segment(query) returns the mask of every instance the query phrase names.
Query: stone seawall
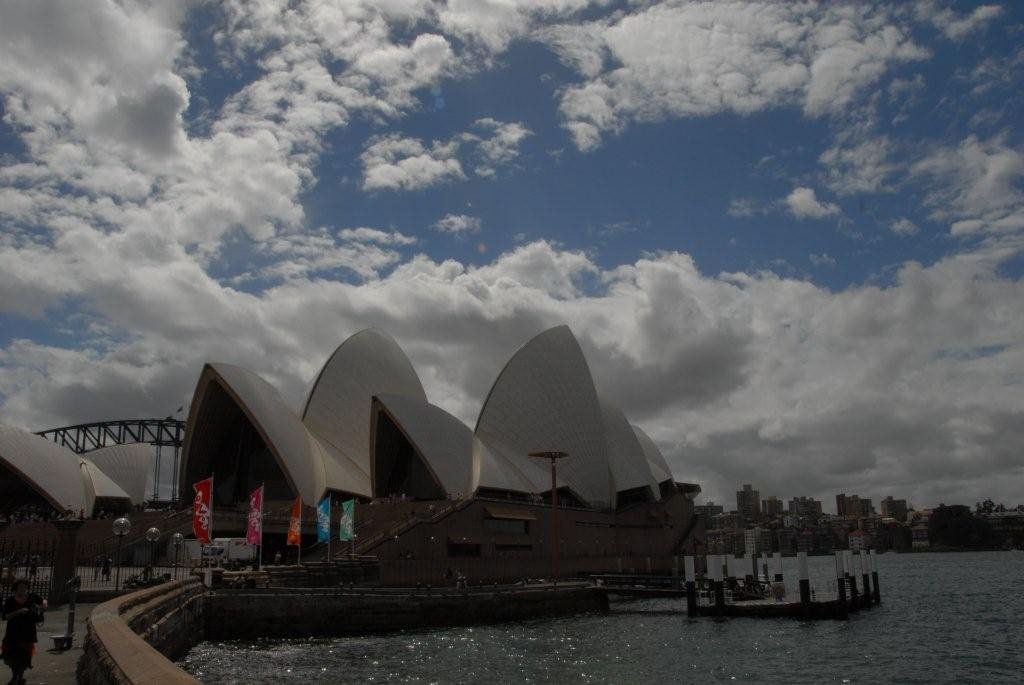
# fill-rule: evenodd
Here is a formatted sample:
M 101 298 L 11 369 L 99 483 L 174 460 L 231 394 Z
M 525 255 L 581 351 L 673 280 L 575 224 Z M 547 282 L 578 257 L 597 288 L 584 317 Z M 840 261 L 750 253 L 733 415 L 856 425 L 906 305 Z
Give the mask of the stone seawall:
M 586 585 L 569 586 L 455 591 L 387 591 L 279 590 L 234 591 L 218 592 L 206 598 L 206 638 L 212 640 L 305 637 L 327 637 L 457 625 L 511 621 L 608 609 L 607 595 Z
M 166 683 L 182 684 L 198 682 L 170 661 L 184 656 L 193 646 L 206 639 L 214 640 L 341 636 L 445 626 L 508 621 L 607 610 L 607 595 L 587 584 L 476 589 L 394 590 L 381 589 L 285 588 L 207 591 L 197 578 L 179 582 L 172 582 L 111 600 L 95 608 L 88 621 L 83 655 L 78 666 L 78 682 L 88 684 Z
M 182 656 L 205 637 L 205 589 L 197 578 L 168 583 L 113 599 L 96 607 L 88 619 L 83 655 L 78 664 L 78 682 L 88 684 L 165 683 L 197 683 L 194 679 L 176 666 L 171 660 Z

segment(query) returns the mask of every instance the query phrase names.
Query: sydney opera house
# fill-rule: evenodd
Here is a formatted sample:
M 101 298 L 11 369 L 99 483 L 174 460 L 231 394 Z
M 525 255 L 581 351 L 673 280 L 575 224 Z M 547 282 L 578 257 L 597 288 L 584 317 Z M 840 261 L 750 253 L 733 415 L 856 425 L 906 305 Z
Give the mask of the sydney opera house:
M 89 517 L 101 511 L 121 512 L 143 502 L 152 466 L 152 450 L 148 445 L 140 444 L 117 445 L 94 450 L 84 455 L 77 454 L 44 438 L 16 428 L 0 425 L 0 516 L 27 510 L 63 513 L 70 512 L 77 516 Z
M 326 361 L 297 411 L 263 378 L 239 366 L 210 362 L 203 367 L 190 408 L 180 473 L 181 501 L 192 500 L 191 483 L 215 475 L 214 507 L 231 507 L 245 501 L 250 490 L 264 483 L 266 501 L 286 502 L 297 496 L 310 505 L 328 495 L 336 499 L 357 498 L 358 551 L 421 570 L 433 564 L 437 573 L 456 562 L 479 577 L 496 578 L 546 572 L 551 549 L 549 529 L 551 476 L 547 463 L 527 456 L 537 451 L 557 451 L 569 454 L 558 462 L 559 548 L 565 572 L 665 569 L 676 555 L 692 550 L 702 537 L 691 501 L 699 487 L 677 482 L 657 445 L 596 386 L 579 343 L 566 325 L 537 334 L 513 355 L 494 382 L 473 428 L 429 401 L 415 369 L 395 340 L 382 331 L 367 328 L 344 341 Z

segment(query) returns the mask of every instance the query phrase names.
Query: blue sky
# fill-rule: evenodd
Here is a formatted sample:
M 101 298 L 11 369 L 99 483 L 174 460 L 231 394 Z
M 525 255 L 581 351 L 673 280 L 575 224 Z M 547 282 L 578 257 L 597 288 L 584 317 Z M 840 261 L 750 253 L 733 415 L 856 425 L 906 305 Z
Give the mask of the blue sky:
M 829 494 L 833 489 L 934 500 L 960 493 L 1021 499 L 1004 477 L 1022 472 L 1021 416 L 1024 141 L 1021 137 L 1024 9 L 1019 3 L 781 4 L 746 2 L 469 1 L 139 3 L 0 2 L 0 419 L 33 428 L 131 414 L 164 415 L 189 399 L 201 363 L 214 357 L 262 372 L 293 401 L 336 342 L 368 324 L 388 329 L 410 354 L 432 399 L 470 423 L 505 358 L 544 326 L 570 323 L 602 384 L 619 393 L 626 414 L 649 429 L 679 473 L 726 497 L 738 482 L 760 481 L 763 494 Z

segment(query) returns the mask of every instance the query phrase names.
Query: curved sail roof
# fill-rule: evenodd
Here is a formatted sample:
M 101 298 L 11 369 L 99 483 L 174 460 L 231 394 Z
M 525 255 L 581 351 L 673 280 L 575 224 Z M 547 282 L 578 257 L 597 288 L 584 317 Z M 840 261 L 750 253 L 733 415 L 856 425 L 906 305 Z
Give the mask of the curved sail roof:
M 473 490 L 481 487 L 490 489 L 539 494 L 551 490 L 550 475 L 546 465 L 530 457 L 518 450 L 504 446 L 494 440 L 485 444 L 478 436 L 474 436 L 473 467 Z M 559 475 L 556 484 L 559 489 L 566 485 L 564 478 Z
M 204 432 L 216 428 L 216 416 L 206 421 L 197 420 L 211 388 L 215 384 L 224 390 L 257 431 L 277 462 L 292 488 L 307 502 L 316 501 L 325 490 L 326 476 L 321 449 L 294 412 L 273 386 L 256 374 L 242 367 L 220 363 L 208 363 L 203 368 L 193 401 L 182 463 L 182 488 L 188 487 L 187 469 L 194 452 L 202 441 Z
M 427 464 L 430 471 L 449 496 L 469 494 L 472 490 L 473 433 L 462 421 L 439 407 L 417 398 L 403 395 L 381 394 L 377 399 Z
M 496 380 L 481 411 L 475 433 L 485 444 L 499 444 L 524 455 L 536 451 L 564 451 L 570 455 L 559 463 L 558 470 L 568 487 L 592 505 L 610 505 L 614 499 L 602 414 L 593 379 L 578 342 L 568 327 L 563 325 L 545 331 L 530 340 L 514 354 Z
M 66 510 L 91 512 L 93 503 L 85 489 L 78 456 L 69 450 L 43 438 L 21 429 L 0 425 L 0 461 L 53 506 L 62 511 Z
M 377 489 L 417 483 L 430 485 L 417 496 L 425 496 L 431 488 L 451 495 L 472 493 L 481 488 L 539 494 L 551 489 L 547 466 L 527 455 L 537 451 L 566 451 L 570 456 L 558 464 L 559 487 L 571 490 L 577 498 L 597 507 L 616 504 L 617 493 L 646 487 L 659 499 L 659 485 L 673 476 L 659 448 L 641 429 L 631 424 L 616 405 L 597 391 L 581 347 L 567 325 L 541 332 L 516 351 L 496 378 L 472 432 L 459 419 L 429 403 L 415 369 L 392 337 L 372 328 L 351 336 L 336 349 L 312 383 L 300 413 L 292 411 L 273 387 L 254 373 L 229 364 L 207 364 L 202 372 L 190 413 L 182 470 L 183 493 L 191 457 L 197 453 L 194 471 L 206 469 L 232 439 L 225 430 L 241 431 L 243 415 L 262 439 L 291 488 L 311 503 L 329 489 L 369 497 Z M 409 459 L 409 446 L 419 455 L 413 476 L 396 469 L 391 459 Z M 111 466 L 115 482 L 123 477 Z
M 146 488 L 152 475 L 153 457 L 153 447 L 145 443 L 131 443 L 104 447 L 87 453 L 88 459 L 123 490 L 130 497 L 132 504 L 139 504 L 146 500 Z
M 674 479 L 672 472 L 660 450 L 654 442 L 642 429 L 635 425 L 631 425 L 642 447 L 652 473 L 658 483 Z
M 86 511 L 92 512 L 96 499 L 115 499 L 130 502 L 130 497 L 124 490 L 101 470 L 95 463 L 84 457 L 79 457 L 80 468 L 83 484 L 86 489 L 88 504 Z
M 660 491 L 658 487 L 658 481 L 653 475 L 644 450 L 633 428 L 621 410 L 603 395 L 599 393 L 599 399 L 607 444 L 610 468 L 616 492 L 649 486 L 654 499 L 660 499 Z
M 371 469 L 370 444 L 371 399 L 376 395 L 403 395 L 426 402 L 426 396 L 419 378 L 408 358 L 391 336 L 377 329 L 365 329 L 346 339 L 328 359 L 311 387 L 301 413 L 302 423 L 329 448 L 332 457 L 338 460 L 337 470 L 348 474 L 352 466 L 364 475 L 368 495 Z

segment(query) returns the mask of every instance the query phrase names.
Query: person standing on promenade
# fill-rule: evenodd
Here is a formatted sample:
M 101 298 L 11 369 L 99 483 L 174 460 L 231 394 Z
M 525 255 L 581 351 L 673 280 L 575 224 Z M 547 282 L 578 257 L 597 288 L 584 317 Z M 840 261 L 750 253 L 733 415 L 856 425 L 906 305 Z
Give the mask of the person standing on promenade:
M 35 652 L 37 639 L 36 625 L 42 622 L 45 602 L 42 598 L 29 592 L 29 581 L 19 578 L 14 585 L 14 593 L 4 604 L 2 610 L 2 619 L 7 621 L 6 631 L 0 646 L 3 661 L 11 668 L 12 676 L 9 685 L 22 685 L 26 682 L 24 675 L 26 670 L 32 668 L 32 658 Z

